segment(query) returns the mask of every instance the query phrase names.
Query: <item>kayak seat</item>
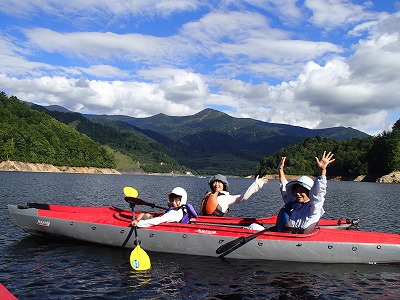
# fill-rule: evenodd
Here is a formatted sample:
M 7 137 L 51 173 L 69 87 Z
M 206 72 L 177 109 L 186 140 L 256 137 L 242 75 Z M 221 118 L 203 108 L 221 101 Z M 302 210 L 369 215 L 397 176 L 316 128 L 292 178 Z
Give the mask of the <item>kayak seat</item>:
M 38 203 L 34 203 L 28 202 L 27 204 L 27 208 L 33 208 L 45 210 L 50 210 L 50 206 L 47 204 Z

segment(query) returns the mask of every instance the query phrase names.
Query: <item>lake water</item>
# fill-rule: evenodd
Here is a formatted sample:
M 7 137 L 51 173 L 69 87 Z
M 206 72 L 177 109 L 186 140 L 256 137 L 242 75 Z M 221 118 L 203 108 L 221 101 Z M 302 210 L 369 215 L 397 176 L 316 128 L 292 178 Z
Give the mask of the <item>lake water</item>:
M 165 193 L 177 186 L 183 186 L 188 192 L 190 202 L 198 209 L 200 200 L 207 189 L 208 178 L 125 175 L 100 175 L 0 172 L 0 223 L 1 227 L 0 262 L 0 282 L 5 286 L 19 299 L 242 299 L 400 299 L 400 265 L 394 265 L 317 264 L 257 261 L 246 261 L 148 252 L 152 263 L 152 269 L 144 272 L 138 272 L 131 269 L 129 262 L 130 250 L 89 244 L 50 240 L 29 236 L 14 224 L 7 210 L 7 204 L 21 204 L 32 202 L 72 205 L 113 205 L 128 209 L 128 205 L 123 199 L 123 186 L 132 186 L 139 190 L 139 198 L 165 206 Z M 400 233 L 400 184 L 384 184 L 329 181 L 325 205 L 326 213 L 325 218 L 359 218 L 361 230 Z M 277 180 L 270 180 L 266 186 L 246 202 L 231 208 L 230 215 L 248 217 L 265 217 L 277 212 L 282 205 Z M 243 193 L 254 180 L 239 178 L 229 179 L 231 193 Z

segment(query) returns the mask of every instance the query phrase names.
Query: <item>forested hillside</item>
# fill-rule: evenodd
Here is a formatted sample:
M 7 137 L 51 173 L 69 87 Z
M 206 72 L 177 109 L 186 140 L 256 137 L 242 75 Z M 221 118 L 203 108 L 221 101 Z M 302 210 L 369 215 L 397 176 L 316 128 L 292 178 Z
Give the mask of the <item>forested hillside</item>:
M 373 142 L 373 138 L 357 139 L 356 138 L 343 141 L 338 141 L 327 138 L 313 137 L 295 145 L 281 149 L 275 155 L 264 157 L 260 160 L 260 166 L 255 173 L 264 174 L 277 174 L 277 166 L 282 157 L 287 157 L 285 168 L 285 173 L 295 175 L 304 175 L 302 174 L 314 175 L 318 174 L 318 169 L 316 166 L 315 156 L 321 156 L 324 150 L 330 151 L 334 153 L 335 162 L 329 166 L 328 176 L 351 176 L 356 177 L 360 175 L 368 173 L 368 164 L 366 160 L 367 153 L 371 149 Z
M 8 97 L 4 92 L 0 92 L 0 156 L 1 160 L 15 160 L 24 162 L 45 163 L 61 166 L 88 166 L 104 168 L 115 168 L 115 162 L 114 156 L 103 148 L 101 144 L 97 143 L 87 136 L 68 126 L 59 122 L 47 115 L 41 112 L 32 109 L 27 105 L 21 102 L 15 97 Z
M 392 131 L 388 132 L 384 132 L 377 136 L 374 140 L 372 147 L 368 153 L 367 152 L 368 169 L 371 174 L 375 174 L 382 175 L 387 174 L 393 171 L 400 171 L 400 119 L 392 126 Z
M 343 176 L 356 177 L 360 175 L 368 175 L 366 180 L 370 180 L 375 181 L 375 179 L 391 172 L 400 170 L 400 118 L 394 125 L 391 132 L 384 132 L 376 137 L 360 139 L 355 138 L 342 141 L 337 141 L 332 139 L 316 137 L 317 138 L 309 138 L 298 144 L 279 150 L 275 155 L 263 157 L 260 161 L 260 165 L 256 170 L 256 174 L 277 174 L 276 168 L 282 156 L 287 157 L 285 168 L 286 174 L 300 175 L 304 174 L 313 175 L 317 175 L 318 171 L 315 161 L 315 156 L 320 156 L 324 150 L 330 151 L 335 154 L 335 162 L 329 166 L 328 176 Z
M 112 149 L 116 150 L 132 159 L 136 164 L 118 164 L 117 169 L 127 172 L 137 172 L 139 168 L 149 173 L 164 173 L 177 172 L 184 173 L 188 169 L 178 164 L 176 160 L 167 154 L 160 143 L 148 137 L 133 126 L 123 122 L 118 121 L 106 122 L 92 122 L 79 113 L 66 112 L 56 111 L 51 111 L 41 106 L 36 105 L 32 105 L 32 108 L 41 111 L 87 135 L 95 141 L 103 145 L 107 145 Z

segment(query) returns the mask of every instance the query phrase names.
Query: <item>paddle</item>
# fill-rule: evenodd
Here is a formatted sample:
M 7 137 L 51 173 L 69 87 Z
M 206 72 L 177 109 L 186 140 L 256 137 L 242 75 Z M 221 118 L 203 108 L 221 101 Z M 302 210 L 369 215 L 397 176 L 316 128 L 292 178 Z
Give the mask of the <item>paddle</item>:
M 167 208 L 155 205 L 154 203 L 147 202 L 137 197 L 138 195 L 138 191 L 132 187 L 124 187 L 125 200 L 129 203 L 135 205 L 135 204 L 140 205 L 145 205 L 149 206 L 153 208 L 157 208 L 165 210 L 167 210 Z
M 142 270 L 147 270 L 151 268 L 151 264 L 150 259 L 147 253 L 140 246 L 141 242 L 138 236 L 137 230 L 137 226 L 133 226 L 134 228 L 135 235 L 135 239 L 134 243 L 136 246 L 132 251 L 130 255 L 130 261 L 131 267 L 135 270 L 141 271 Z M 133 189 L 134 188 L 125 187 L 124 192 L 127 197 L 131 197 L 135 198 L 139 195 L 138 194 L 137 190 Z M 134 209 L 135 204 L 130 202 L 130 206 L 132 210 L 132 221 L 135 218 Z
M 138 196 L 138 191 L 132 187 L 127 186 L 125 187 L 124 188 L 124 193 L 126 197 L 130 197 L 135 198 Z
M 269 227 L 269 228 L 264 229 L 246 237 L 242 236 L 238 238 L 220 246 L 216 251 L 217 254 L 220 254 L 219 257 L 223 257 L 237 249 L 258 236 L 263 234 L 264 232 L 268 231 L 273 227 Z
M 138 237 L 137 230 L 137 226 L 134 226 L 135 234 L 135 241 L 134 243 L 136 246 L 132 251 L 130 255 L 130 263 L 133 269 L 138 271 L 143 270 L 147 270 L 151 268 L 151 264 L 150 259 L 148 255 L 140 246 L 141 242 Z

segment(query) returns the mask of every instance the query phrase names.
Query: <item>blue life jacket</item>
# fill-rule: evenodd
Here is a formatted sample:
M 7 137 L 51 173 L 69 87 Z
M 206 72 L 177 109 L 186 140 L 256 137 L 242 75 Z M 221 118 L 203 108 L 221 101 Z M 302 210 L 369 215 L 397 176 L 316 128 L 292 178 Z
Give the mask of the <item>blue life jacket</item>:
M 312 231 L 317 226 L 318 222 L 315 223 L 310 225 L 306 228 L 298 228 L 286 227 L 286 224 L 289 222 L 291 213 L 293 209 L 297 209 L 302 206 L 304 205 L 304 203 L 300 203 L 296 200 L 287 203 L 283 206 L 279 212 L 276 223 L 276 231 L 281 232 L 289 231 L 293 233 L 308 233 Z
M 294 200 L 296 201 L 291 201 L 287 203 L 281 208 L 277 218 L 276 225 L 276 230 L 279 232 L 283 232 L 285 229 L 285 227 L 290 218 L 290 216 L 293 204 L 294 204 L 298 201 Z
M 188 203 L 186 204 L 176 208 L 172 207 L 168 208 L 169 209 L 165 212 L 168 212 L 172 210 L 177 210 L 182 209 L 184 213 L 184 215 L 180 222 L 181 223 L 189 223 L 189 222 L 192 217 L 197 218 L 198 216 L 198 215 L 194 208 L 191 204 Z

